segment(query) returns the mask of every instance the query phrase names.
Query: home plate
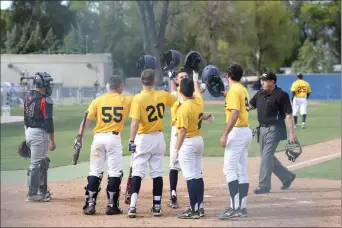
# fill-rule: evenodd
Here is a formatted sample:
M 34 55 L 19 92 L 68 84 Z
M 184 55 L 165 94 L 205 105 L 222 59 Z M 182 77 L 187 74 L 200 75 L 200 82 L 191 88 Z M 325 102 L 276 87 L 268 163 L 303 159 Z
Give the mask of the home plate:
M 215 196 L 213 195 L 204 195 L 204 198 L 212 198 Z M 185 198 L 189 198 L 189 196 L 187 195 L 182 196 Z

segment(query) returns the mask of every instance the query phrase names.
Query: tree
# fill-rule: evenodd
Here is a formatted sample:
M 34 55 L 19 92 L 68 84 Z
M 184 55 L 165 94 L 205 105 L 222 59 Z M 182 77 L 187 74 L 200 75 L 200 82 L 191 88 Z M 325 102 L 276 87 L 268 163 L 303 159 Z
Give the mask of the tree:
M 316 45 L 308 39 L 307 39 L 304 44 L 300 49 L 298 59 L 292 65 L 292 72 L 318 73 L 333 73 L 333 66 L 336 62 L 336 61 L 330 50 L 324 47 L 324 43 L 322 40 L 318 40 Z
M 13 53 L 17 53 L 17 51 L 16 46 L 19 41 L 20 37 L 20 33 L 18 28 L 17 25 L 14 25 L 11 30 L 7 30 L 6 36 L 6 40 L 4 46 L 5 44 L 5 53 L 11 54 Z

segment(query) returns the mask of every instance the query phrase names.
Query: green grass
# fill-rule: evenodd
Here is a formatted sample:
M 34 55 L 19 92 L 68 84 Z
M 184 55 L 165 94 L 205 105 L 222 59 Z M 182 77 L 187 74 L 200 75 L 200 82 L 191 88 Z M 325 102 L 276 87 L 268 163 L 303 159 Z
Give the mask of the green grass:
M 297 134 L 301 144 L 306 145 L 340 137 L 341 121 L 340 122 L 341 112 L 341 105 L 340 101 L 328 101 L 318 105 L 309 105 L 308 112 L 307 129 L 298 129 Z M 83 114 L 87 107 L 85 106 L 56 106 L 54 111 L 55 119 L 54 117 L 56 143 L 57 147 L 55 151 L 49 153 L 52 167 L 71 164 L 73 152 L 73 146 Z M 30 161 L 21 158 L 17 153 L 17 147 L 24 138 L 24 132 L 23 123 L 14 123 L 10 124 L 1 124 L 1 170 L 7 170 L 26 169 Z M 205 105 L 205 112 L 220 112 L 215 115 L 215 123 L 209 123 L 203 120 L 202 127 L 205 146 L 205 156 L 223 156 L 223 150 L 219 145 L 219 140 L 225 125 L 225 117 L 223 105 Z M 79 160 L 81 162 L 89 160 L 89 150 L 92 139 L 92 133 L 93 123 L 88 129 L 85 134 L 84 143 Z M 165 139 L 168 147 L 170 136 L 170 119 L 169 108 L 164 117 L 164 129 Z M 127 145 L 129 134 L 129 127 L 130 119 L 127 118 L 122 136 L 124 151 L 124 155 L 128 155 Z M 258 145 L 255 138 L 250 148 L 250 156 L 258 156 L 259 152 Z M 256 112 L 254 110 L 250 115 L 251 129 L 257 126 Z M 13 108 L 10 115 L 22 115 L 22 109 L 18 108 Z M 284 150 L 284 141 L 277 147 L 280 151 Z M 169 148 L 165 153 L 169 155 Z
M 336 180 L 341 180 L 341 157 L 334 159 L 321 163 L 311 166 L 299 169 L 295 171 L 297 177 L 304 178 L 318 178 Z

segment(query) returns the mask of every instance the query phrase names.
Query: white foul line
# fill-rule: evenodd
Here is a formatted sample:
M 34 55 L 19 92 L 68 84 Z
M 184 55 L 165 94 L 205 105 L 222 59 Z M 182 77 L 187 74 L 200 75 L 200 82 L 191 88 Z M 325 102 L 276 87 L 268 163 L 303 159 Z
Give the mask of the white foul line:
M 324 159 L 327 158 L 336 157 L 340 157 L 341 155 L 341 153 L 337 153 L 333 154 L 325 156 L 320 157 L 305 161 L 292 165 L 286 167 L 289 168 L 291 168 L 299 166 L 310 163 L 315 161 L 319 161 Z

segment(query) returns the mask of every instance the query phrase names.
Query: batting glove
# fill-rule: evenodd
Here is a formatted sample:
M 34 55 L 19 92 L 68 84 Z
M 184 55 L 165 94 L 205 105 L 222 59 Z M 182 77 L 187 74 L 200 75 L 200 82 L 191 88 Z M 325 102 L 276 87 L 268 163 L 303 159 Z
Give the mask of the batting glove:
M 171 161 L 174 166 L 176 166 L 178 162 L 178 150 L 174 149 L 173 150 L 173 151 L 170 156 L 171 156 Z
M 198 73 L 193 70 L 193 79 L 194 81 L 198 81 L 199 75 Z
M 208 122 L 213 123 L 215 119 L 213 115 L 211 114 L 209 114 L 208 119 L 207 118 Z
M 134 153 L 136 152 L 136 145 L 135 145 L 133 140 L 130 140 L 129 143 L 129 152 Z
M 168 73 L 170 80 L 174 80 L 176 77 L 176 73 L 171 71 L 168 72 Z

